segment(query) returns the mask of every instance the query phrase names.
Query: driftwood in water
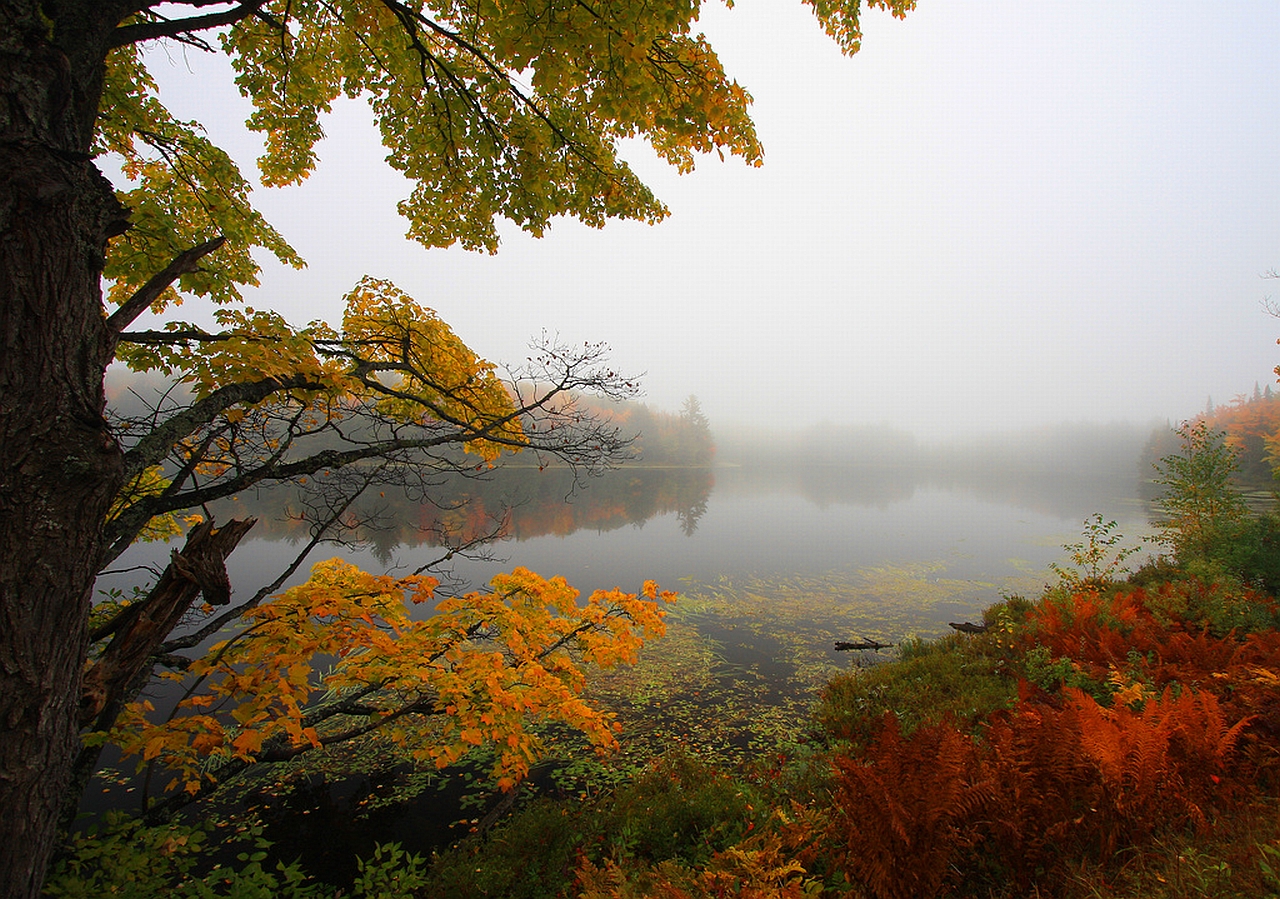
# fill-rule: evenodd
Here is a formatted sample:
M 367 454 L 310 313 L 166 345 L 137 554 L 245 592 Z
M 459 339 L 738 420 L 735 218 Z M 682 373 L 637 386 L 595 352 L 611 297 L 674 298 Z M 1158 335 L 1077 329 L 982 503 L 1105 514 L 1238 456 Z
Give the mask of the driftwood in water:
M 984 624 L 978 624 L 967 622 L 949 622 L 950 627 L 962 633 L 973 634 L 983 633 L 988 630 L 988 625 Z
M 870 641 L 850 642 L 838 641 L 833 648 L 837 651 L 848 651 L 877 650 L 892 648 L 895 644 L 885 643 L 880 643 L 876 641 Z

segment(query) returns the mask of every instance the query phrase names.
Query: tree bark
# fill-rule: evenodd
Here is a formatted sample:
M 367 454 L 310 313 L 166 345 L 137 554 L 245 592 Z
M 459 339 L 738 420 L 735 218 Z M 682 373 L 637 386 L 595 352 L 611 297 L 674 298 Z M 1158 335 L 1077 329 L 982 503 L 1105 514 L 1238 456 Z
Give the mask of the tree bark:
M 104 420 L 103 375 L 109 361 L 100 287 L 105 242 L 127 226 L 126 215 L 89 157 L 113 2 L 0 0 L 0 895 L 20 899 L 39 895 L 71 764 L 77 748 L 77 715 L 87 616 L 104 518 L 121 481 L 121 454 Z
M 79 725 L 99 731 L 109 731 L 125 708 L 150 681 L 157 652 L 199 596 L 212 605 L 227 604 L 231 590 L 225 567 L 226 560 L 257 519 L 233 520 L 216 530 L 211 519 L 192 529 L 182 550 L 171 552 L 171 561 L 146 598 L 127 608 L 113 624 L 113 637 L 96 661 L 84 672 Z M 75 820 L 85 788 L 97 767 L 103 746 L 82 746 L 77 754 L 62 810 L 62 825 L 68 829 Z

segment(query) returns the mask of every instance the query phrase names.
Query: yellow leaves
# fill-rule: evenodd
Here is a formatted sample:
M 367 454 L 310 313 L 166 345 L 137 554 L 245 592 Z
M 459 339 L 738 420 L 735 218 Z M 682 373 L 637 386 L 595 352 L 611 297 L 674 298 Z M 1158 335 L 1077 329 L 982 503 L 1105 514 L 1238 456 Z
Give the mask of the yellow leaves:
M 140 500 L 162 494 L 170 482 L 163 474 L 162 466 L 153 466 L 143 470 L 127 484 L 115 498 L 108 513 L 107 522 L 113 521 Z M 152 517 L 139 532 L 137 539 L 148 542 L 164 540 L 182 533 L 182 529 L 174 515 L 166 514 Z M 188 525 L 192 523 L 191 519 L 199 516 L 188 516 L 185 520 Z
M 310 393 L 301 390 L 296 394 L 304 399 L 320 390 L 339 395 L 344 389 L 340 365 L 318 357 L 315 341 L 329 330 L 323 327 L 295 330 L 277 313 L 246 308 L 216 310 L 215 318 L 220 328 L 218 341 L 201 341 L 194 349 L 182 344 L 163 350 L 161 358 L 167 368 L 181 370 L 198 398 L 207 396 L 217 389 L 235 383 L 256 383 L 272 377 L 285 382 L 303 380 L 315 386 Z M 234 424 L 244 421 L 246 407 L 233 407 L 224 414 L 228 421 Z M 183 330 L 185 325 L 172 321 L 167 327 L 171 330 Z
M 1113 667 L 1108 679 L 1115 691 L 1111 696 L 1112 707 L 1127 707 L 1136 711 L 1140 711 L 1148 700 L 1154 699 L 1157 695 L 1153 687 L 1140 681 L 1131 681 L 1128 675 Z
M 189 789 L 206 777 L 206 759 L 253 761 L 267 744 L 303 748 L 318 745 L 350 725 L 346 715 L 308 718 L 358 692 L 364 722 L 396 721 L 387 737 L 443 768 L 482 746 L 495 750 L 494 777 L 509 787 L 524 777 L 543 750 L 534 723 L 556 721 L 577 729 L 601 752 L 616 748 L 616 721 L 581 698 L 586 680 L 578 659 L 606 665 L 632 661 L 645 639 L 663 632 L 660 602 L 675 599 L 649 581 L 639 594 L 599 590 L 585 601 L 562 577 L 544 578 L 522 567 L 494 578 L 489 590 L 441 601 L 434 616 L 415 621 L 408 613 L 409 601 L 429 598 L 436 581 L 420 576 L 398 578 L 368 574 L 338 558 L 314 565 L 309 580 L 246 613 L 242 634 L 216 646 L 189 670 L 202 684 L 167 723 L 149 723 L 144 707 L 131 709 L 111 737 L 126 753 L 161 762 L 181 775 L 178 782 Z M 316 657 L 338 659 L 317 682 L 314 678 Z M 422 714 L 400 715 L 396 711 L 425 699 Z M 217 706 L 228 709 L 215 715 L 194 713 Z
M 249 203 L 250 186 L 229 156 L 209 140 L 199 123 L 177 121 L 163 105 L 135 46 L 117 47 L 107 58 L 104 89 L 96 124 L 95 151 L 115 157 L 129 184 L 117 194 L 130 211 L 130 229 L 109 244 L 105 272 L 109 302 L 120 304 L 180 253 L 217 235 L 227 236 L 226 245 L 205 259 L 199 269 L 180 276 L 179 288 L 224 303 L 240 299 L 239 285 L 256 284 L 260 267 L 251 254 L 252 247 L 264 247 L 288 265 L 301 266 L 301 259 Z M 180 299 L 177 290 L 166 290 L 151 307 L 156 313 Z
M 493 365 L 478 358 L 434 312 L 421 306 L 389 282 L 365 276 L 347 296 L 343 327 L 344 339 L 358 348 L 363 359 L 396 375 L 378 404 L 383 411 L 405 421 L 419 421 L 425 418 L 446 420 L 485 436 L 465 443 L 465 448 L 491 461 L 503 448 L 516 449 L 525 442 L 510 394 L 495 374 Z
M 221 32 L 220 43 L 236 71 L 236 85 L 254 106 L 248 125 L 263 134 L 267 152 L 257 161 L 264 185 L 298 184 L 314 169 L 324 116 L 339 95 L 365 99 L 372 107 L 390 162 L 416 184 L 401 206 L 412 237 L 428 245 L 497 250 L 497 218 L 505 218 L 538 236 L 561 214 L 597 227 L 613 216 L 655 223 L 669 212 L 618 155 L 620 142 L 643 135 L 660 155 L 681 171 L 692 169 L 696 154 L 736 155 L 756 166 L 764 154 L 748 112 L 752 97 L 726 74 L 712 46 L 692 29 L 700 4 L 679 0 L 641 3 L 581 4 L 408 4 L 430 19 L 412 40 L 389 4 L 362 2 L 282 4 L 272 16 L 247 17 Z M 210 141 L 199 122 L 178 120 L 164 107 L 138 47 L 125 44 L 107 55 L 93 151 L 115 158 L 127 182 L 119 197 L 131 208 L 131 228 L 109 245 L 106 274 L 110 302 L 121 303 L 179 253 L 221 233 L 228 243 L 156 301 L 154 312 L 192 292 L 223 304 L 240 300 L 242 285 L 256 285 L 261 270 L 252 250 L 263 247 L 287 264 L 302 266 L 300 257 L 251 205 L 252 186 L 229 156 Z M 850 53 L 859 47 L 861 0 L 807 0 L 827 31 Z M 901 17 L 915 0 L 866 0 Z M 144 368 L 157 362 L 156 354 L 134 353 L 134 362 Z
M 846 54 L 852 55 L 860 49 L 862 34 L 860 27 L 860 8 L 862 0 L 804 0 L 814 11 L 827 34 L 834 38 Z M 896 18 L 903 19 L 916 5 L 916 0 L 865 0 L 868 7 L 886 10 Z
M 1280 686 L 1280 673 L 1270 669 L 1258 666 L 1251 666 L 1247 669 L 1251 675 L 1254 683 L 1273 689 Z
M 167 735 L 162 734 L 154 737 L 146 742 L 143 752 L 143 758 L 148 761 L 158 757 L 165 747 L 167 740 Z

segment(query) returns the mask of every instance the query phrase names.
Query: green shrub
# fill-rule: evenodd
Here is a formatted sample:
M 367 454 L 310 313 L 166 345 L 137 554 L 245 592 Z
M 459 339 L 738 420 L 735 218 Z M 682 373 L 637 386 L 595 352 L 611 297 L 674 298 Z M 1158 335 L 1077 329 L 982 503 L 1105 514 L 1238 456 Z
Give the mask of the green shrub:
M 1155 465 L 1157 476 L 1156 483 L 1165 489 L 1156 504 L 1163 518 L 1157 523 L 1161 533 L 1157 540 L 1171 549 L 1176 560 L 1185 567 L 1195 563 L 1212 563 L 1218 560 L 1224 548 L 1231 543 L 1248 511 L 1242 495 L 1232 482 L 1238 468 L 1236 451 L 1226 443 L 1224 433 L 1210 430 L 1206 422 L 1183 425 L 1177 432 L 1183 443 L 1178 453 L 1163 457 Z
M 844 673 L 832 678 L 823 689 L 814 717 L 824 733 L 865 747 L 874 736 L 884 714 L 892 711 L 907 736 L 922 724 L 935 723 L 949 717 L 959 722 L 972 722 L 997 709 L 1007 707 L 1016 695 L 1016 680 L 1005 673 L 1001 658 L 989 651 L 1000 635 L 976 638 L 954 635 L 934 641 L 909 641 L 901 647 L 901 659 L 872 668 Z
M 753 786 L 705 764 L 685 752 L 673 752 L 602 799 L 587 803 L 569 803 L 538 797 L 483 836 L 469 839 L 435 856 L 424 894 L 462 898 L 502 896 L 506 899 L 549 899 L 568 893 L 582 858 L 702 865 L 717 853 L 735 844 L 765 819 L 768 810 Z
M 1046 692 L 1057 693 L 1064 687 L 1080 689 L 1100 703 L 1108 704 L 1113 690 L 1108 682 L 1101 682 L 1090 677 L 1069 658 L 1063 657 L 1054 658 L 1049 648 L 1042 645 L 1036 645 L 1026 650 L 1022 655 L 1021 670 L 1028 681 Z
M 658 764 L 616 793 L 602 822 L 608 840 L 611 855 L 642 858 L 654 862 L 673 860 L 693 863 L 705 861 L 714 853 L 733 845 L 755 827 L 756 809 L 761 805 L 752 788 L 727 774 L 705 764 L 686 752 L 677 752 L 666 757 Z
M 1125 560 L 1140 551 L 1138 547 L 1117 547 L 1124 538 L 1116 532 L 1117 521 L 1104 521 L 1102 514 L 1096 513 L 1085 520 L 1082 542 L 1063 546 L 1070 555 L 1072 564 L 1066 565 L 1051 563 L 1049 567 L 1058 575 L 1060 585 L 1072 591 L 1090 588 L 1101 589 L 1116 581 L 1122 573 L 1126 573 Z
M 1246 584 L 1272 595 L 1280 593 L 1280 514 L 1272 513 L 1249 517 L 1240 522 L 1230 541 L 1218 549 L 1219 564 Z
M 95 899 L 105 896 L 133 899 L 316 899 L 334 895 L 333 886 L 311 880 L 297 864 L 276 863 L 274 868 L 264 867 L 269 847 L 258 828 L 228 837 L 218 833 L 218 850 L 225 852 L 242 844 L 235 867 L 212 863 L 208 856 L 213 851 L 208 829 L 178 825 L 146 826 L 136 819 L 114 813 L 102 825 L 77 836 L 50 868 L 43 894 L 52 899 Z M 350 896 L 372 899 L 408 899 L 422 883 L 423 859 L 403 852 L 398 845 L 378 846 L 372 860 L 360 862 L 360 871 Z
M 1203 422 L 1178 430 L 1184 442 L 1180 453 L 1164 457 L 1156 465 L 1158 482 L 1165 490 L 1156 503 L 1162 515 L 1158 542 L 1169 548 L 1177 565 L 1192 575 L 1210 582 L 1226 577 L 1273 594 L 1280 588 L 1280 514 L 1252 515 L 1234 479 L 1238 468 L 1236 451 L 1226 444 L 1222 432 L 1212 432 Z
M 423 895 L 470 899 L 474 897 L 503 897 L 507 899 L 551 899 L 562 894 L 570 885 L 577 860 L 585 847 L 597 840 L 600 826 L 590 813 L 590 807 L 538 797 L 498 824 L 487 834 L 472 837 L 434 856 Z
M 206 829 L 177 826 L 147 827 L 136 819 L 112 814 L 101 828 L 93 827 L 75 839 L 68 852 L 55 861 L 46 880 L 44 895 L 61 899 L 94 899 L 107 895 L 129 899 L 224 897 L 228 899 L 271 899 L 278 896 L 299 899 L 321 896 L 320 887 L 310 883 L 297 865 L 278 865 L 274 871 L 262 867 L 267 846 L 256 829 L 238 838 L 249 844 L 238 856 L 240 865 L 236 870 L 214 865 L 211 870 L 203 857 L 210 847 Z

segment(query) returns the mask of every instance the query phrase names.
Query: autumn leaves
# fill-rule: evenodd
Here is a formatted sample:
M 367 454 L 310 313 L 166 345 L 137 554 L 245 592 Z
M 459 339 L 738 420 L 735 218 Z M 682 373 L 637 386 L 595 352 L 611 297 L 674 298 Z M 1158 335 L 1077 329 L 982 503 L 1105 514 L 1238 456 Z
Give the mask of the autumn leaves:
M 649 581 L 639 594 L 598 590 L 583 603 L 563 578 L 546 579 L 522 567 L 494 578 L 491 591 L 441 600 L 430 615 L 413 614 L 412 605 L 430 606 L 438 582 L 426 576 L 395 577 L 369 574 L 337 558 L 316 565 L 307 581 L 246 613 L 244 629 L 194 662 L 186 673 L 171 675 L 184 692 L 171 714 L 157 722 L 150 702 L 135 702 L 109 735 L 124 751 L 175 773 L 168 787 L 199 795 L 252 762 L 285 760 L 309 749 L 355 740 L 375 730 L 419 760 L 445 768 L 481 745 L 494 751 L 493 776 L 507 790 L 526 775 L 542 749 L 539 726 L 554 721 L 581 731 L 602 752 L 616 747 L 612 716 L 583 700 L 584 663 L 605 667 L 634 662 L 644 640 L 664 633 L 662 604 L 675 598 Z

